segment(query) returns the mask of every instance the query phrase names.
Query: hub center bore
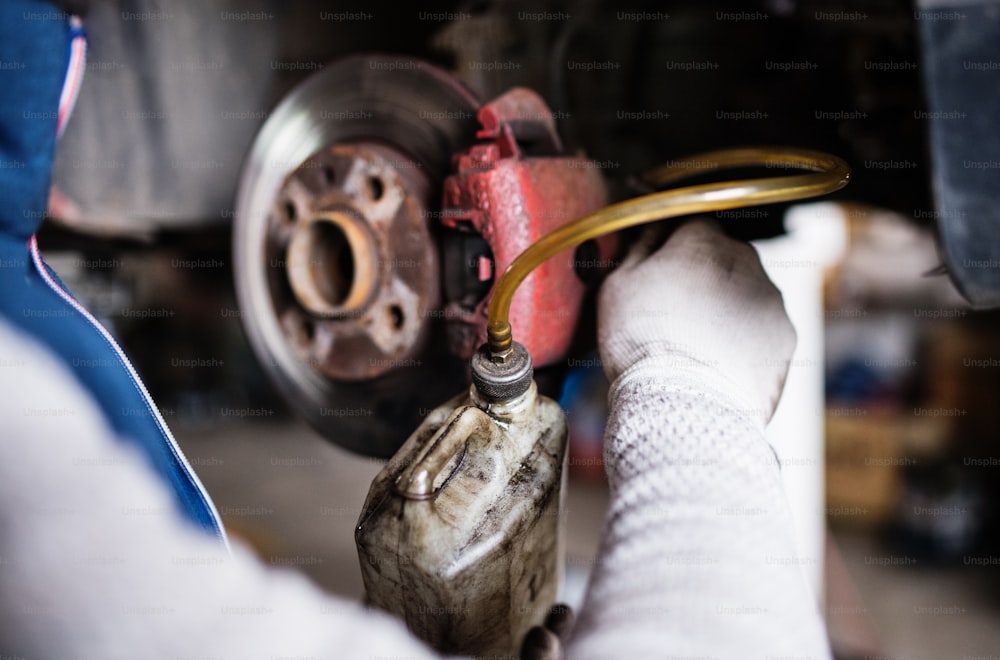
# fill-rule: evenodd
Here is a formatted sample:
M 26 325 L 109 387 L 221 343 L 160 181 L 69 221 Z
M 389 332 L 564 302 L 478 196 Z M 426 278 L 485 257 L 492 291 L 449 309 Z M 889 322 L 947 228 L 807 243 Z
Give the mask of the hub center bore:
M 286 256 L 288 281 L 298 302 L 311 313 L 324 318 L 343 317 L 358 313 L 368 301 L 378 284 L 378 250 L 371 232 L 348 213 L 334 211 L 316 215 L 297 224 L 289 241 Z

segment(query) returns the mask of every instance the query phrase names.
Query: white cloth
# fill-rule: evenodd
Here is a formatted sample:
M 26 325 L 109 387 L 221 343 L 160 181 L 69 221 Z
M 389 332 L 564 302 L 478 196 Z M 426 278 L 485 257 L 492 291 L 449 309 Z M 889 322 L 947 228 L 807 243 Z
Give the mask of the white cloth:
M 397 620 L 325 594 L 295 572 L 267 567 L 237 545 L 230 557 L 213 539 L 189 526 L 173 509 L 170 495 L 138 456 L 116 441 L 91 400 L 69 373 L 35 342 L 0 324 L 0 408 L 4 425 L 0 445 L 0 656 L 26 658 L 224 658 L 228 659 L 426 657 L 435 656 Z M 794 542 L 776 463 L 756 418 L 710 376 L 696 370 L 666 372 L 653 361 L 630 369 L 613 387 L 606 450 L 612 497 L 600 557 L 567 654 L 571 658 L 704 658 L 829 657 L 819 612 L 793 557 Z

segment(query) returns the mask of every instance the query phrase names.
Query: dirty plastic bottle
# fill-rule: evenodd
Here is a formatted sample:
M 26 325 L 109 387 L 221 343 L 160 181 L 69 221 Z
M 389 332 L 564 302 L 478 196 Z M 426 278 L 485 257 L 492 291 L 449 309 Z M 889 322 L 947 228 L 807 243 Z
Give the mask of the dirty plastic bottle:
M 533 626 L 541 624 L 556 598 L 562 571 L 562 545 L 560 519 L 567 430 L 564 414 L 556 402 L 538 394 L 529 369 L 527 389 L 506 401 L 484 394 L 482 384 L 434 409 L 372 482 L 355 534 L 368 602 L 401 618 L 414 633 L 443 653 L 517 656 L 526 633 Z

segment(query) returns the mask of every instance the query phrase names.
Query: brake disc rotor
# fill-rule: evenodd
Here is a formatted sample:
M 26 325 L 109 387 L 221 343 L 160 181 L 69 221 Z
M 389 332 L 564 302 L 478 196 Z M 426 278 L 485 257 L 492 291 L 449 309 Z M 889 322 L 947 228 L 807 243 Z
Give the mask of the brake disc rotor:
M 464 378 L 464 365 L 447 354 L 440 311 L 440 272 L 431 228 L 443 180 L 450 168 L 451 156 L 475 140 L 477 99 L 450 75 L 425 62 L 399 56 L 365 55 L 341 59 L 306 80 L 284 99 L 261 128 L 245 163 L 237 196 L 233 238 L 236 290 L 248 339 L 270 378 L 294 411 L 325 437 L 350 450 L 373 456 L 391 456 L 427 411 L 458 390 Z

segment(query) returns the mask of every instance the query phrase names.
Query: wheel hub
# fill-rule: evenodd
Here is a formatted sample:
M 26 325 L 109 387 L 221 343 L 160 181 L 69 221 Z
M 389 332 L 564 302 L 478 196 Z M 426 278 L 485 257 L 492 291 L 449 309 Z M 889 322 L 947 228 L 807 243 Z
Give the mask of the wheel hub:
M 285 337 L 303 361 L 313 365 L 327 377 L 343 380 L 365 380 L 413 363 L 425 334 L 429 312 L 439 303 L 437 258 L 427 224 L 430 183 L 418 164 L 391 148 L 367 143 L 333 145 L 313 156 L 288 176 L 277 195 L 268 222 L 268 262 L 274 271 L 270 280 L 271 297 Z

